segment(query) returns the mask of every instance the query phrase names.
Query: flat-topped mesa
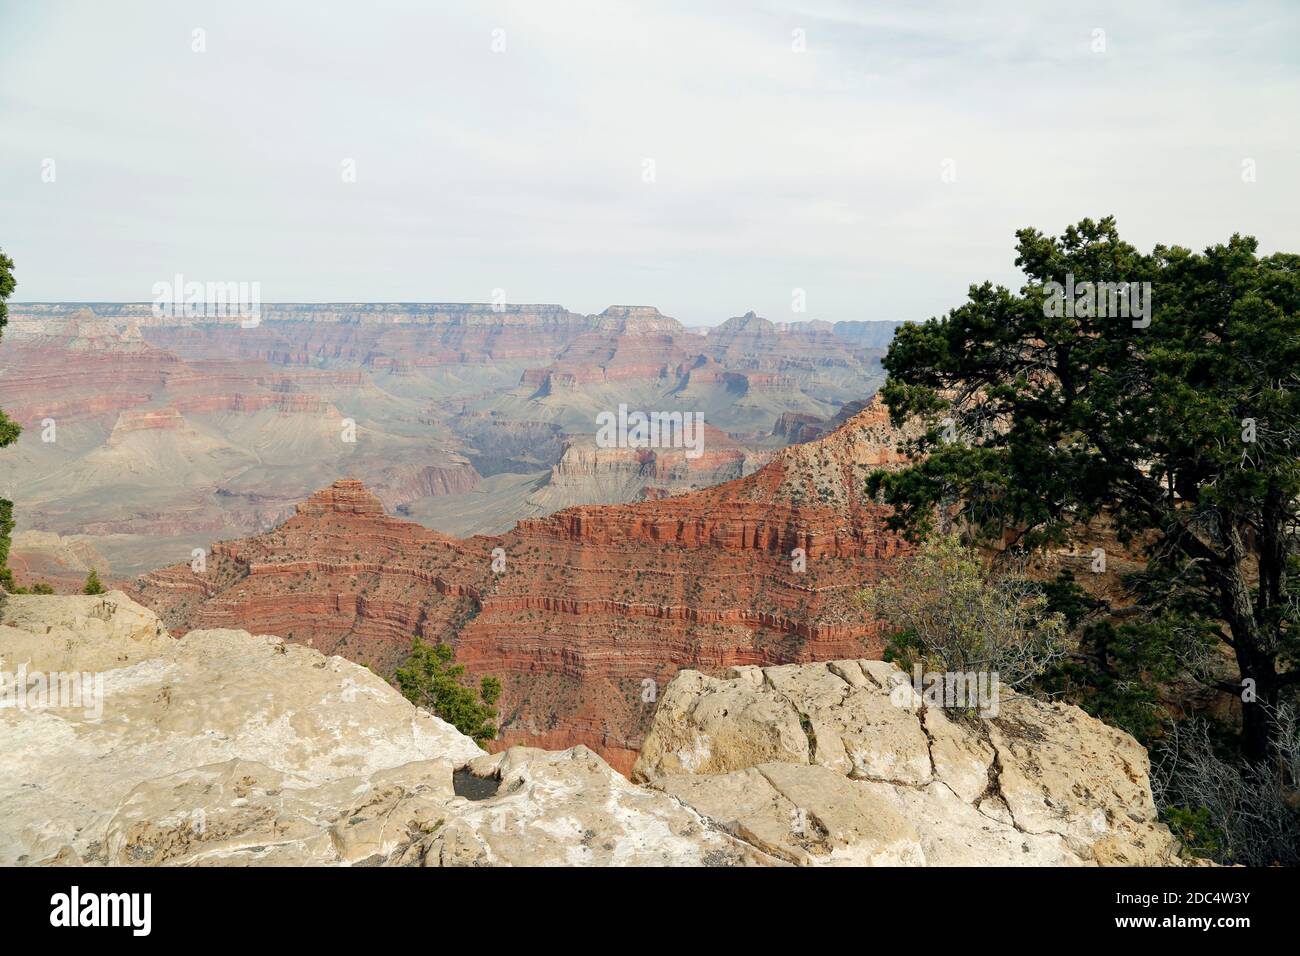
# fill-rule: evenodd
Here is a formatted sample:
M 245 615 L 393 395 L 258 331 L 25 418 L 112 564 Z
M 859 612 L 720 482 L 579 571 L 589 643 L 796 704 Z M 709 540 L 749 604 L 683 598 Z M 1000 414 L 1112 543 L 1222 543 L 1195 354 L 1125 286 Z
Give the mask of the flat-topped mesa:
M 187 427 L 185 420 L 175 408 L 136 410 L 128 410 L 120 413 L 108 440 L 109 445 L 120 444 L 128 434 L 144 431 L 177 430 Z
M 663 315 L 655 306 L 645 306 L 612 305 L 592 318 L 597 329 L 623 332 L 627 334 L 681 333 L 685 330 L 678 320 Z
M 345 514 L 384 516 L 385 511 L 381 500 L 366 488 L 362 481 L 354 479 L 339 479 L 326 488 L 316 492 L 296 507 L 296 514 L 303 515 Z
M 657 307 L 645 305 L 610 305 L 598 315 L 601 317 L 616 318 L 642 318 L 661 319 L 665 318 Z

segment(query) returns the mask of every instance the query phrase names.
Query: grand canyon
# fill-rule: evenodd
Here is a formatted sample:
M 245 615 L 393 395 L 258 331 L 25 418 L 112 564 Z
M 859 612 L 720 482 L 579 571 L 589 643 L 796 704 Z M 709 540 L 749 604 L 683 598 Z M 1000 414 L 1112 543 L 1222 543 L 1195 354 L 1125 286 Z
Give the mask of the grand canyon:
M 1004 712 L 975 727 L 929 704 L 885 657 L 889 631 L 862 594 L 919 556 L 867 479 L 906 468 L 918 424 L 895 425 L 878 391 L 894 323 L 774 323 L 751 313 L 695 330 L 642 306 L 580 316 L 552 306 L 270 305 L 256 323 L 158 316 L 144 304 L 17 304 L 0 371 L 0 402 L 25 431 L 1 472 L 19 518 L 7 564 L 19 592 L 0 602 L 0 651 L 34 666 L 109 668 L 116 709 L 55 726 L 19 713 L 6 725 L 33 748 L 0 792 L 16 823 L 0 836 L 0 859 L 22 864 L 476 865 L 585 863 L 703 865 L 1183 865 L 1183 847 L 1158 816 L 1147 752 L 1131 737 L 1072 707 L 997 691 Z M 397 693 L 417 642 L 445 648 L 467 678 L 497 683 L 492 734 L 472 738 Z M 1085 570 L 1098 543 L 1111 553 L 1110 568 L 1087 576 L 1084 594 L 1123 601 L 1122 576 L 1140 569 L 1139 554 L 1101 522 L 1042 554 L 1030 574 Z M 702 418 L 699 447 L 603 439 L 598 422 L 630 407 Z M 54 818 L 39 796 L 49 780 L 57 797 Z M 130 750 L 133 761 L 98 761 L 92 754 Z M 21 592 L 77 591 L 87 573 L 86 597 Z
M 14 305 L 0 361 L 0 405 L 26 429 L 16 449 L 0 462 L 0 494 L 20 502 L 13 564 L 23 574 L 70 580 L 91 566 L 122 579 L 182 559 L 217 540 L 265 531 L 293 513 L 297 503 L 339 477 L 360 478 L 389 511 L 448 534 L 501 533 L 522 520 L 578 504 L 628 502 L 675 494 L 751 474 L 785 444 L 816 434 L 873 392 L 884 376 L 878 362 L 897 323 L 774 323 L 749 313 L 708 330 L 688 328 L 652 308 L 612 307 L 597 315 L 577 315 L 558 306 L 424 305 L 265 305 L 259 324 L 156 317 L 150 304 Z M 687 457 L 680 449 L 602 448 L 595 443 L 597 414 L 619 407 L 697 413 L 705 421 L 704 455 Z
M 501 735 L 493 746 L 587 744 L 624 772 L 631 768 L 659 694 L 682 666 L 709 670 L 879 654 L 881 646 L 855 595 L 905 545 L 883 529 L 881 508 L 862 499 L 866 472 L 897 461 L 896 438 L 879 403 L 871 401 L 891 323 L 774 323 L 748 313 L 708 330 L 691 330 L 649 308 L 612 308 L 590 317 L 543 305 L 493 312 L 490 306 L 267 306 L 258 325 L 158 319 L 146 306 L 14 306 L 0 400 L 27 429 L 7 467 L 5 487 L 21 505 L 11 560 L 20 580 L 75 581 L 92 565 L 159 613 L 172 631 L 236 626 L 275 634 L 362 663 L 391 678 L 417 637 L 450 643 L 471 672 L 503 680 Z M 598 447 L 595 420 L 602 409 L 619 405 L 700 413 L 705 421 L 703 449 Z M 342 440 L 347 420 L 356 425 L 355 442 Z
M 420 944 L 479 905 L 505 903 L 526 945 L 566 911 L 659 932 L 729 878 L 686 872 L 666 899 L 610 878 L 608 897 L 477 874 L 419 877 L 421 867 L 756 867 L 834 915 L 859 912 L 951 946 L 992 931 L 1038 941 L 1114 928 L 1285 928 L 1288 900 L 1273 874 L 1300 867 L 1300 273 L 1292 115 L 1300 77 L 1295 3 L 1081 4 L 798 2 L 261 3 L 61 0 L 0 9 L 0 869 L 25 868 L 0 895 L 5 938 L 80 928 L 193 946 L 196 925 L 222 944 Z M 803 880 L 804 867 L 982 868 L 976 872 Z

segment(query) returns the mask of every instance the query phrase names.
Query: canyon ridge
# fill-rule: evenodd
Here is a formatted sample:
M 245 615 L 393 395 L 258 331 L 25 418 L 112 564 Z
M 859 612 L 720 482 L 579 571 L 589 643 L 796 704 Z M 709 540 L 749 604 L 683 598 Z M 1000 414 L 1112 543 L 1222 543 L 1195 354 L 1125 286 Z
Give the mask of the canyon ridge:
M 884 527 L 885 511 L 863 496 L 867 471 L 898 464 L 897 437 L 880 402 L 872 402 L 824 438 L 781 450 L 757 473 L 703 490 L 632 504 L 572 507 L 541 518 L 525 519 L 507 534 L 456 539 L 386 513 L 382 501 L 355 478 L 336 481 L 299 504 L 293 517 L 264 535 L 216 543 L 202 565 L 181 563 L 143 575 L 133 593 L 179 635 L 193 629 L 242 628 L 276 635 L 354 660 L 389 678 L 410 651 L 412 637 L 449 643 L 472 673 L 499 677 L 503 686 L 499 747 L 515 743 L 558 748 L 584 743 L 622 771 L 630 771 L 661 692 L 682 667 L 720 672 L 728 668 L 880 655 L 879 627 L 864 611 L 856 595 L 909 546 Z

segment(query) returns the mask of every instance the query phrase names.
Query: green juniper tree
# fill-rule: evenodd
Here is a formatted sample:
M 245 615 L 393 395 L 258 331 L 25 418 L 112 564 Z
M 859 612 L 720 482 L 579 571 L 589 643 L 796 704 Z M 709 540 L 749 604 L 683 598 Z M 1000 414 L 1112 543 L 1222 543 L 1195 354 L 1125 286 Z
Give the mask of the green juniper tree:
M 477 695 L 473 689 L 464 685 L 465 665 L 451 664 L 455 653 L 449 644 L 428 645 L 416 637 L 413 642 L 411 654 L 395 673 L 396 682 L 403 695 L 414 704 L 426 708 L 478 742 L 494 739 L 497 731 L 493 722 L 497 716 L 494 706 L 501 693 L 500 681 L 494 677 L 482 677 Z
M 14 580 L 7 564 L 10 547 L 10 535 L 14 526 L 12 502 L 0 497 L 0 587 L 14 591 Z M 14 291 L 16 284 L 13 274 L 14 262 L 0 250 L 0 337 L 7 323 L 7 301 Z M 9 445 L 16 441 L 21 431 L 20 426 L 9 418 L 0 409 L 0 448 Z
M 1028 279 L 1018 292 L 986 282 L 969 288 L 968 301 L 941 317 L 899 329 L 884 362 L 889 377 L 883 393 L 895 426 L 920 420 L 924 433 L 904 444 L 914 463 L 899 471 L 873 473 L 867 488 L 895 507 L 893 526 L 923 535 L 939 516 L 952 516 L 986 539 L 1035 550 L 1060 544 L 1091 522 L 1104 522 L 1125 547 L 1141 548 L 1148 561 L 1134 596 L 1142 624 L 1111 629 L 1106 636 L 1131 650 L 1176 657 L 1183 642 L 1219 641 L 1235 663 L 1238 680 L 1213 680 L 1214 687 L 1241 701 L 1241 751 L 1252 762 L 1272 761 L 1278 709 L 1300 681 L 1297 633 L 1300 602 L 1300 256 L 1280 253 L 1260 257 L 1255 239 L 1237 235 L 1200 253 L 1159 244 L 1147 255 L 1120 239 L 1113 218 L 1081 221 L 1058 238 L 1020 229 L 1016 262 Z M 1124 283 L 1150 283 L 1144 317 L 1121 316 Z M 1085 294 L 1065 309 L 1056 285 L 1070 282 Z M 1094 301 L 1084 283 L 1116 283 Z M 1143 286 L 1132 285 L 1133 307 Z

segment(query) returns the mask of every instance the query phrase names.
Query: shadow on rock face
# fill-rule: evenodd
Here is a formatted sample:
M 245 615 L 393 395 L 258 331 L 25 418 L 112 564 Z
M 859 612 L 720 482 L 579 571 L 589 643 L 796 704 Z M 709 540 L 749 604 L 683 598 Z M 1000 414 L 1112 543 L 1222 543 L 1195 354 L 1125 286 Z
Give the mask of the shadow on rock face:
M 500 786 L 500 780 L 496 777 L 481 777 L 474 774 L 466 767 L 454 771 L 453 778 L 453 788 L 455 794 L 472 801 L 478 801 L 488 799 L 496 794 Z

